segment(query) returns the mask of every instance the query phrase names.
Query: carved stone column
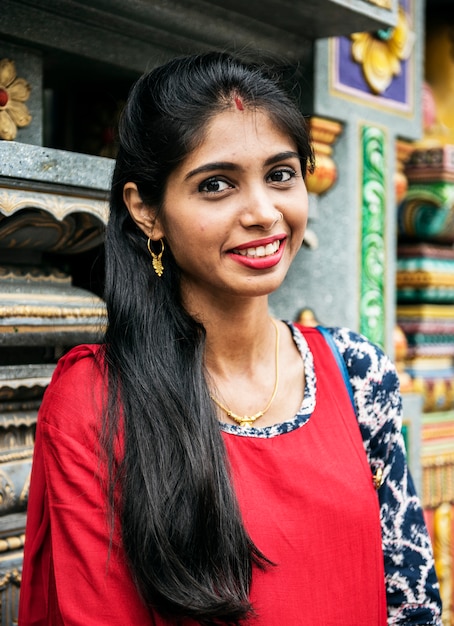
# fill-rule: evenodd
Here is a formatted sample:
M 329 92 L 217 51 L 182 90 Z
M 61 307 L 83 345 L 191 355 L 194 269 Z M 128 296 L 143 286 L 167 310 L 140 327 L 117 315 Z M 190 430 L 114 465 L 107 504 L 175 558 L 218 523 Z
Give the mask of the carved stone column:
M 44 392 L 50 380 L 57 359 L 65 350 L 78 343 L 99 341 L 104 324 L 104 304 L 98 296 L 73 284 L 71 276 L 59 262 L 60 254 L 66 259 L 78 259 L 101 244 L 107 213 L 107 194 L 112 164 L 110 160 L 47 149 L 4 141 L 0 143 L 0 215 L 0 553 L 0 598 L 1 624 L 16 623 L 27 500 L 37 412 Z

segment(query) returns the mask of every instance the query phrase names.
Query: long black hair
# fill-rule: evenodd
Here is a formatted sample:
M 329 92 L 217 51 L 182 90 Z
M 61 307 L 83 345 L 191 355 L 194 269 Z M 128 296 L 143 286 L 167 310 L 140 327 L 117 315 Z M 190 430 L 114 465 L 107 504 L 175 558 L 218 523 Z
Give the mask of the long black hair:
M 165 272 L 159 279 L 152 270 L 145 237 L 130 217 L 123 200 L 124 183 L 136 182 L 142 201 L 158 210 L 162 208 L 167 178 L 174 168 L 203 140 L 203 132 L 212 117 L 232 106 L 233 96 L 240 96 L 245 106 L 265 111 L 276 125 L 296 141 L 304 173 L 314 163 L 305 121 L 293 100 L 269 72 L 224 53 L 213 52 L 176 59 L 142 76 L 132 89 L 119 125 L 119 150 L 112 182 L 110 219 L 106 231 L 106 280 L 105 297 L 108 313 L 108 327 L 105 338 L 105 353 L 108 370 L 109 390 L 103 441 L 112 473 L 110 488 L 111 504 L 117 503 L 123 542 L 134 581 L 148 607 L 176 620 L 189 616 L 201 624 L 237 624 L 252 612 L 248 598 L 253 566 L 266 567 L 269 562 L 254 545 L 244 528 L 233 489 L 220 429 L 204 373 L 204 327 L 189 315 L 181 302 L 179 270 L 167 245 L 164 258 Z M 115 457 L 118 436 L 124 441 L 122 458 Z

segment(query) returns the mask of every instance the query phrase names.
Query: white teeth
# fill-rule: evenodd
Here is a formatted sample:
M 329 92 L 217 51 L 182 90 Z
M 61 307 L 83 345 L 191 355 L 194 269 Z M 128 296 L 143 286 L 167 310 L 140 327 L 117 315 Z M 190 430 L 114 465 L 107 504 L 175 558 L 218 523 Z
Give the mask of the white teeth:
M 276 253 L 280 246 L 280 242 L 281 241 L 277 240 L 272 243 L 270 243 L 265 246 L 259 246 L 254 248 L 250 248 L 239 250 L 234 250 L 234 252 L 243 256 L 253 257 L 251 258 L 268 256 Z

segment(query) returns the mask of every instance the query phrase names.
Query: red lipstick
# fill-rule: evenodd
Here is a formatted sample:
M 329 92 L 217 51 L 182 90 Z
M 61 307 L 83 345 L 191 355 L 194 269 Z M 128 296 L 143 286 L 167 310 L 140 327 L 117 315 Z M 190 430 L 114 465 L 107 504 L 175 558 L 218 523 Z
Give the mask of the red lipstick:
M 286 243 L 286 238 L 274 237 L 270 237 L 270 238 L 249 242 L 235 248 L 235 251 L 261 246 L 265 246 L 278 240 L 281 241 L 278 250 L 273 254 L 261 257 L 252 257 L 244 255 L 241 255 L 233 251 L 228 252 L 230 257 L 239 264 L 252 269 L 260 270 L 272 268 L 279 263 L 283 255 Z

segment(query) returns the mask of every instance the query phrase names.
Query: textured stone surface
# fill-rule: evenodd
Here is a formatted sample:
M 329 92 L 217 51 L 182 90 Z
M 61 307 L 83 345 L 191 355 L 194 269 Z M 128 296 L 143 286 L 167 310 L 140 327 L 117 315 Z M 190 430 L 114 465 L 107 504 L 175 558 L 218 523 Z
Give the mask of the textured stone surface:
M 23 144 L 16 142 L 0 142 L 0 178 L 13 179 L 22 179 L 39 182 L 73 186 L 93 189 L 106 190 L 110 189 L 110 182 L 114 163 L 112 159 L 85 155 L 76 153 Z

